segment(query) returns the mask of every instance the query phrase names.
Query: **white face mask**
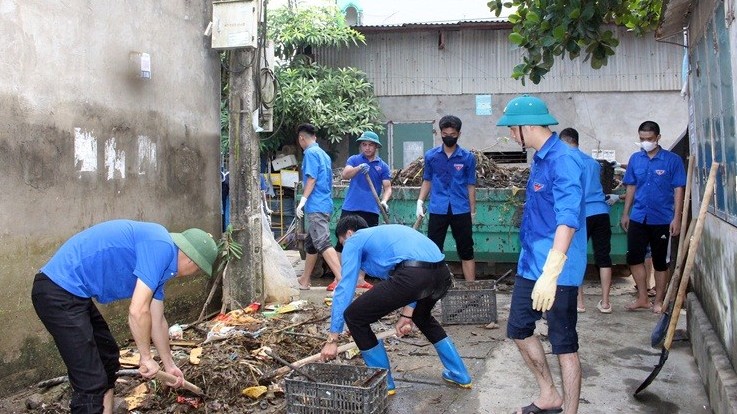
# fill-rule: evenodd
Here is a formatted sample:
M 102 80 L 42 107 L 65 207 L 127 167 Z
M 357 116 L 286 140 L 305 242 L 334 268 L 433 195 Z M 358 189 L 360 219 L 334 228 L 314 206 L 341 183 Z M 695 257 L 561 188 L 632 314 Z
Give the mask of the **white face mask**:
M 641 148 L 647 152 L 649 152 L 653 150 L 658 146 L 657 142 L 647 141 L 641 141 L 640 144 Z

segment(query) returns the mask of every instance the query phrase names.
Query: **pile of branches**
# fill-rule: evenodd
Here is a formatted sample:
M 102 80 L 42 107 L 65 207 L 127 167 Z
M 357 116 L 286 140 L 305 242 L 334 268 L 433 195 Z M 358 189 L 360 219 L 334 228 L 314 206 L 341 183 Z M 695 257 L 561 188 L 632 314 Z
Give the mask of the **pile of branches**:
M 471 151 L 476 160 L 477 188 L 509 188 L 514 187 L 525 188 L 529 175 L 529 167 L 502 167 L 481 152 L 475 149 Z M 401 186 L 416 187 L 421 185 L 423 180 L 424 164 L 424 157 L 420 157 L 405 168 L 394 172 L 393 176 L 392 185 L 397 186 Z

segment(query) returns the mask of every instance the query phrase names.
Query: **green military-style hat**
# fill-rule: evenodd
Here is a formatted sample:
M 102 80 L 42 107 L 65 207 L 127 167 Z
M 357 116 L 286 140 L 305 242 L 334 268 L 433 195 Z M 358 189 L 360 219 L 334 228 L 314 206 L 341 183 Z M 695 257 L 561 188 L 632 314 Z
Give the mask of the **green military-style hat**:
M 211 235 L 200 229 L 196 228 L 192 228 L 180 233 L 169 233 L 177 247 L 201 269 L 210 276 L 212 276 L 213 266 L 217 258 L 218 250 L 217 245 Z
M 558 125 L 558 121 L 550 114 L 547 105 L 540 99 L 526 94 L 515 98 L 510 101 L 505 108 L 503 115 L 496 124 L 498 126 L 539 126 Z
M 371 131 L 364 131 L 360 137 L 356 140 L 356 142 L 367 141 L 375 143 L 381 149 L 382 145 L 377 134 Z

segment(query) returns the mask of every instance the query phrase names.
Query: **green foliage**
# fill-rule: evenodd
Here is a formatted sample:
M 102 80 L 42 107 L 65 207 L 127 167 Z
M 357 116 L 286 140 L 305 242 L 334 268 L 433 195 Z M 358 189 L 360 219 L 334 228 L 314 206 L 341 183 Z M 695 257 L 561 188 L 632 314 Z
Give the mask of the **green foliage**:
M 308 47 L 344 46 L 357 45 L 365 42 L 364 36 L 347 25 L 341 11 L 336 7 L 312 7 L 301 9 L 282 7 L 271 12 L 269 19 L 269 38 L 275 41 L 275 56 L 284 61 L 291 62 Z
M 225 232 L 222 234 L 220 239 L 217 244 L 218 252 L 214 268 L 213 277 L 224 270 L 226 264 L 232 260 L 236 260 L 241 258 L 243 254 L 243 246 L 233 239 L 233 229 L 232 224 L 229 224 Z
M 512 77 L 525 83 L 525 76 L 537 85 L 553 66 L 555 57 L 567 55 L 572 60 L 584 55 L 584 61 L 590 61 L 591 68 L 598 69 L 608 64 L 608 58 L 614 54 L 619 41 L 607 27 L 611 24 L 621 25 L 639 35 L 655 29 L 658 23 L 663 0 L 602 0 L 598 1 L 576 0 L 565 1 L 535 0 L 493 0 L 488 3 L 490 10 L 499 16 L 503 8 L 511 8 L 517 10 L 508 17 L 513 26 L 513 31 L 509 38 L 510 43 L 525 49 L 527 53 L 522 62 L 514 67 Z
M 298 10 L 281 8 L 273 12 L 269 20 L 269 34 L 274 41 L 277 56 L 284 63 L 274 70 L 280 88 L 274 105 L 275 130 L 271 139 L 262 141 L 262 151 L 276 150 L 283 143 L 295 143 L 297 125 L 309 121 L 318 128 L 320 136 L 334 143 L 340 142 L 343 137 L 359 135 L 364 129 L 383 130 L 380 122 L 381 112 L 371 84 L 364 73 L 354 68 L 330 68 L 314 62 L 310 54 L 311 48 L 358 45 L 364 41 L 364 36 L 347 26 L 342 15 L 335 7 Z

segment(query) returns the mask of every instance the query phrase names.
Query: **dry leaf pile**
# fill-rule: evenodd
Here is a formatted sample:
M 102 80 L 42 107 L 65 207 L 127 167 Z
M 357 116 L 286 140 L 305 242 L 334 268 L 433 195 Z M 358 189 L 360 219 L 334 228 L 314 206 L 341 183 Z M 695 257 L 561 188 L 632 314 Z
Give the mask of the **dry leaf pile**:
M 513 187 L 524 188 L 529 176 L 529 167 L 523 167 L 501 166 L 486 156 L 482 152 L 475 150 L 471 150 L 476 160 L 477 188 L 509 188 Z M 397 186 L 416 187 L 421 185 L 424 168 L 424 158 L 420 157 L 403 169 L 396 171 L 393 175 L 392 185 Z

